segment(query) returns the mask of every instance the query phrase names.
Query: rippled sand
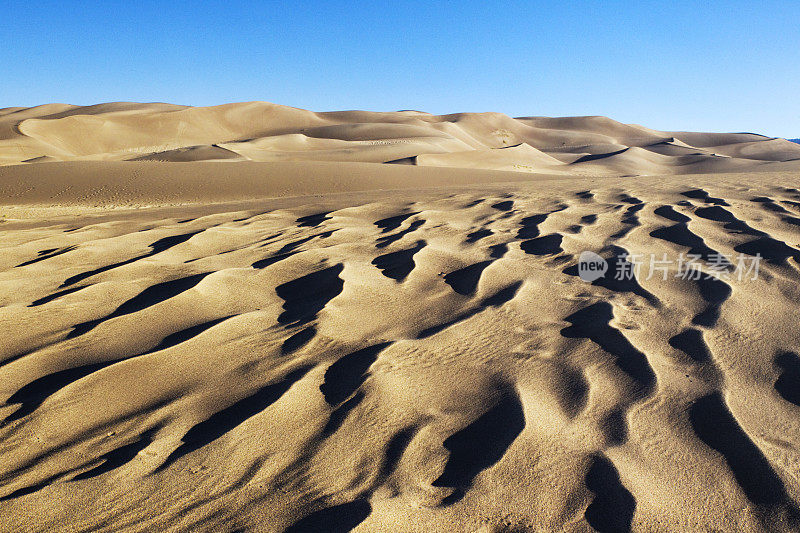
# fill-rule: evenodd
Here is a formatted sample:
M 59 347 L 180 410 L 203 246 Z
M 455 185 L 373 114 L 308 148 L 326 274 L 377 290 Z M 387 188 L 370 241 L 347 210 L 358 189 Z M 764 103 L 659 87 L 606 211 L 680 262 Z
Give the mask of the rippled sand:
M 361 167 L 356 178 L 399 189 L 245 201 L 224 187 L 212 195 L 207 182 L 177 189 L 190 203 L 126 192 L 106 169 L 111 186 L 81 183 L 75 166 L 31 177 L 31 190 L 14 185 L 18 200 L 0 209 L 0 263 L 0 527 L 5 531 L 522 531 L 532 530 L 605 531 L 786 531 L 798 529 L 800 441 L 800 194 L 798 173 L 616 178 L 527 179 L 511 174 L 448 174 L 409 172 L 413 190 L 395 165 Z M 715 256 L 762 258 L 757 279 L 681 279 L 673 263 L 667 273 L 640 270 L 634 279 L 583 281 L 577 274 L 578 255 L 589 249 L 614 262 L 623 255 L 665 258 L 698 253 L 704 273 L 712 272 Z M 332 170 L 312 165 L 310 175 L 283 180 L 293 191 L 318 193 Z M 158 165 L 145 179 L 168 178 L 180 163 Z M 118 207 L 133 197 L 139 208 Z

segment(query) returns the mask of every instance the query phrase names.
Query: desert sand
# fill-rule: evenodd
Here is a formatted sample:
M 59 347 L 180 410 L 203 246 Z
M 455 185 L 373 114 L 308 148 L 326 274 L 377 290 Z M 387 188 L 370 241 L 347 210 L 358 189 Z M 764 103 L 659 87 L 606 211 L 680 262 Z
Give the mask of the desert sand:
M 116 103 L 85 107 L 56 104 L 0 112 L 0 531 L 476 531 L 795 531 L 800 524 L 800 145 L 755 134 L 661 132 L 600 117 L 514 118 L 491 112 L 437 116 L 415 111 L 317 113 L 260 102 L 199 108 L 162 104 Z M 586 281 L 577 274 L 580 254 L 595 251 L 614 268 L 640 258 L 670 259 L 663 269 Z M 719 257 L 759 262 L 759 272 L 744 277 L 719 271 Z M 681 277 L 677 257 L 698 255 L 699 279 Z

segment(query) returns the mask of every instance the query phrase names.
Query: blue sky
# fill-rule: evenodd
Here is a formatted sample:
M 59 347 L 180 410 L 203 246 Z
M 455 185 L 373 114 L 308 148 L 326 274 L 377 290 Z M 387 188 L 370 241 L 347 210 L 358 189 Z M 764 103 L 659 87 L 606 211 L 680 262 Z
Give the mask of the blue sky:
M 388 110 L 415 109 L 437 113 L 465 111 L 498 111 L 514 116 L 602 115 L 663 130 L 750 131 L 785 137 L 800 137 L 800 1 L 656 2 L 484 2 L 201 2 L 19 2 L 4 2 L 0 36 L 0 107 L 36 105 L 49 102 L 88 104 L 110 101 L 161 101 L 193 105 L 211 105 L 236 101 L 262 100 L 319 111 L 347 109 Z

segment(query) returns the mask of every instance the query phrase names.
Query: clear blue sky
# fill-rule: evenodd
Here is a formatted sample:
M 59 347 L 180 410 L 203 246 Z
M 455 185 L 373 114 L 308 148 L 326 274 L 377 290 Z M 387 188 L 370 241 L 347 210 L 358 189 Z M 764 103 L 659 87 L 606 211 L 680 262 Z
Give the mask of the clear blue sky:
M 36 105 L 51 102 L 89 104 L 110 101 L 161 101 L 193 105 L 211 105 L 236 101 L 262 100 L 320 111 L 346 109 L 388 110 L 415 109 L 438 113 L 465 111 L 499 111 L 514 116 L 602 115 L 663 130 L 753 131 L 775 136 L 800 137 L 800 1 L 788 1 L 526 2 L 496 1 L 430 2 L 199 2 L 161 1 L 95 2 L 5 1 L 0 8 L 0 107 Z

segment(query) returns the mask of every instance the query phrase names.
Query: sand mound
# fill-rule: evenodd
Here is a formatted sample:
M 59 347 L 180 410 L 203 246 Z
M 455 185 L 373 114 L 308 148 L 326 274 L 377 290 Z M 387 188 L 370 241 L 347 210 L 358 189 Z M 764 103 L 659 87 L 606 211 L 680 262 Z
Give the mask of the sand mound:
M 219 160 L 246 160 L 240 154 L 216 145 L 202 145 L 189 147 L 149 154 L 131 159 L 131 161 L 150 161 L 173 162 L 208 161 Z
M 796 144 L 784 139 L 770 139 L 764 141 L 746 142 L 706 148 L 720 154 L 722 154 L 737 158 L 772 161 L 788 161 L 800 159 L 800 145 Z
M 475 150 L 437 154 L 427 154 L 419 155 L 416 159 L 416 164 L 423 166 L 452 167 L 463 168 L 477 168 L 516 171 L 557 171 L 563 166 L 561 161 L 532 147 L 526 143 L 506 148 Z
M 318 161 L 382 163 L 400 160 L 430 166 L 515 170 L 527 172 L 610 175 L 744 171 L 779 171 L 800 168 L 800 147 L 788 141 L 754 134 L 722 133 L 661 132 L 637 125 L 622 124 L 606 117 L 530 117 L 512 118 L 500 113 L 459 113 L 439 116 L 417 111 L 380 112 L 346 111 L 317 113 L 263 102 L 240 103 L 201 108 L 158 103 L 144 104 L 121 102 L 82 107 L 62 104 L 0 110 L 0 164 L 17 164 L 43 161 L 109 160 L 206 161 L 225 159 L 248 161 Z M 652 165 L 638 158 L 586 159 L 581 169 L 569 168 L 584 155 L 610 155 L 637 146 L 667 157 Z M 497 153 L 491 151 L 524 145 L 528 148 Z M 735 160 L 721 164 L 716 160 L 721 154 Z M 683 157 L 687 155 L 697 156 L 689 164 Z

